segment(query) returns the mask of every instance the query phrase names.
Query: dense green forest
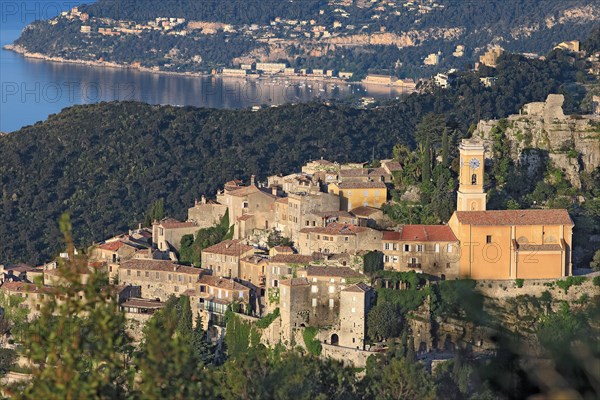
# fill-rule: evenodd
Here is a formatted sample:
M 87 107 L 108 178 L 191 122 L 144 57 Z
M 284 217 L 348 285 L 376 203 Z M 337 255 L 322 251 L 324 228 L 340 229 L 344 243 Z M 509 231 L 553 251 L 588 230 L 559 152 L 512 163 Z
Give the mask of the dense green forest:
M 586 0 L 485 2 L 475 7 L 471 2 L 443 1 L 423 15 L 413 6 L 391 8 L 382 13 L 378 3 L 356 2 L 343 6 L 345 18 L 340 18 L 340 7 L 322 0 L 271 1 L 245 0 L 203 1 L 167 1 L 102 0 L 80 8 L 94 17 L 145 22 L 157 17 L 181 17 L 187 20 L 217 21 L 235 25 L 236 30 L 207 35 L 191 30 L 187 36 L 177 36 L 148 31 L 136 35 L 106 36 L 79 32 L 83 22 L 59 17 L 55 25 L 40 20 L 30 25 L 15 43 L 33 52 L 69 59 L 101 60 L 127 64 L 139 61 L 143 67 L 157 67 L 165 71 L 182 72 L 210 71 L 214 67 L 233 65 L 237 57 L 271 52 L 264 37 L 276 37 L 286 40 L 282 44 L 286 61 L 299 67 L 351 70 L 357 79 L 369 73 L 391 73 L 399 76 L 428 77 L 433 73 L 451 68 L 465 68 L 472 64 L 489 43 L 499 43 L 508 51 L 544 54 L 561 41 L 585 38 L 596 24 L 598 16 L 581 17 L 589 5 Z M 325 41 L 305 39 L 302 33 L 291 34 L 289 27 L 268 25 L 277 17 L 299 21 L 313 21 L 331 30 L 332 24 L 342 19 L 345 26 L 359 27 L 341 33 L 333 29 L 335 35 L 347 36 L 385 31 L 403 34 L 410 32 L 412 46 L 378 45 L 328 46 Z M 424 66 L 422 62 L 427 55 L 439 51 L 444 55 L 439 66 Z M 458 44 L 465 46 L 465 56 L 456 58 L 451 54 Z M 315 46 L 325 53 L 314 57 L 311 51 Z M 302 31 L 310 35 L 310 25 L 305 25 Z M 251 24 L 259 24 L 249 31 Z M 576 16 L 565 17 L 566 12 Z
M 119 233 L 144 220 L 144 215 L 152 203 L 162 198 L 168 215 L 185 219 L 187 208 L 203 193 L 211 195 L 227 180 L 255 175 L 260 177 L 297 170 L 305 161 L 322 157 L 337 161 L 368 161 L 373 155 L 378 159 L 391 157 L 393 147 L 399 143 L 415 150 L 420 139 L 415 137 L 415 129 L 428 113 L 439 114 L 440 123 L 458 138 L 466 136 L 470 125 L 481 118 L 490 119 L 516 113 L 524 103 L 544 100 L 549 93 L 566 93 L 566 112 L 577 111 L 582 94 L 573 81 L 581 67 L 571 58 L 557 51 L 543 61 L 516 56 L 505 56 L 496 70 L 464 73 L 451 90 L 434 89 L 392 101 L 375 109 L 361 110 L 344 105 L 312 103 L 282 106 L 261 111 L 200 109 L 191 107 L 154 106 L 134 102 L 106 103 L 71 107 L 47 120 L 0 138 L 0 171 L 2 191 L 0 234 L 3 238 L 0 248 L 0 260 L 5 263 L 23 261 L 37 263 L 49 259 L 61 246 L 56 236 L 55 221 L 62 212 L 69 211 L 73 218 L 75 236 L 82 245 Z M 499 83 L 492 88 L 483 87 L 478 79 L 481 74 L 495 74 Z

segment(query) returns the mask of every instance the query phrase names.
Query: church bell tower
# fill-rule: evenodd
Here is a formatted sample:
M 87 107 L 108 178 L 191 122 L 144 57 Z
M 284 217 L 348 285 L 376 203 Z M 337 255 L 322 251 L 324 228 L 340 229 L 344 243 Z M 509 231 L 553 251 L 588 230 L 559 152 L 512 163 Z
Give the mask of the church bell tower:
M 476 138 L 470 139 L 463 139 L 459 147 L 460 157 L 459 187 L 457 195 L 457 211 L 482 211 L 486 210 L 486 194 L 483 187 L 484 167 L 484 146 L 482 141 Z

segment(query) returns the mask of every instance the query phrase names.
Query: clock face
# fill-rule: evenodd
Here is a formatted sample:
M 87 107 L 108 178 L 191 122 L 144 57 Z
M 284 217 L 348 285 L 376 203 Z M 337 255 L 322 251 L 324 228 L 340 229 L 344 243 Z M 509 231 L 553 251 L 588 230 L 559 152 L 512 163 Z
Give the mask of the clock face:
M 474 169 L 478 169 L 480 166 L 480 161 L 478 159 L 474 158 L 470 160 L 469 165 L 470 167 Z

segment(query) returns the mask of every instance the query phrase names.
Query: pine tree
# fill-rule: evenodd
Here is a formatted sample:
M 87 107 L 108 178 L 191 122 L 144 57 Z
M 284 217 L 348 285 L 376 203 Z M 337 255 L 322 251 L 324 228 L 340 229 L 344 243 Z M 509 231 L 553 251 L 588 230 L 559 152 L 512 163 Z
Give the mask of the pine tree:
M 422 183 L 429 182 L 431 178 L 431 146 L 429 140 L 426 140 L 423 150 L 422 157 Z
M 65 213 L 60 220 L 60 228 L 64 235 L 67 246 L 68 261 L 61 261 L 58 271 L 60 279 L 53 288 L 45 288 L 45 302 L 40 312 L 40 316 L 32 323 L 28 332 L 23 336 L 23 347 L 25 356 L 32 362 L 32 378 L 21 391 L 11 394 L 17 399 L 116 399 L 126 398 L 127 388 L 131 387 L 133 375 L 126 365 L 129 339 L 125 331 L 125 317 L 112 299 L 107 299 L 107 278 L 97 272 L 90 274 L 87 268 L 87 259 L 80 255 L 75 255 L 71 232 L 70 218 Z
M 447 128 L 443 130 L 442 143 L 442 163 L 443 167 L 448 167 L 449 163 L 449 145 L 448 130 Z
M 406 358 L 409 362 L 413 363 L 416 362 L 416 358 L 415 349 L 414 337 L 411 335 L 409 339 L 408 344 Z

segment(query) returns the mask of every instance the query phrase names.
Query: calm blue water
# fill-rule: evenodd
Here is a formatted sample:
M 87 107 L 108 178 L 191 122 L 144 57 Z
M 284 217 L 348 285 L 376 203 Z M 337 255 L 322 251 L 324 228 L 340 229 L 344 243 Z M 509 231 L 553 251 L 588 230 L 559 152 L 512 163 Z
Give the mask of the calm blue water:
M 198 78 L 180 77 L 138 72 L 122 69 L 100 68 L 27 59 L 13 52 L 0 49 L 0 132 L 11 132 L 45 119 L 50 115 L 72 105 L 117 100 L 136 100 L 154 104 L 191 105 L 218 108 L 242 108 L 260 104 L 278 104 L 307 101 L 314 98 L 339 98 L 351 95 L 363 95 L 381 98 L 392 97 L 387 88 L 366 89 L 345 85 L 336 86 L 314 82 L 310 86 L 289 85 L 265 81 L 251 82 L 235 79 L 224 79 L 208 77 Z M 22 29 L 33 20 L 52 18 L 63 10 L 68 10 L 77 4 L 88 3 L 93 1 L 31 0 L 18 1 L 0 0 L 0 46 L 11 43 L 18 38 Z

